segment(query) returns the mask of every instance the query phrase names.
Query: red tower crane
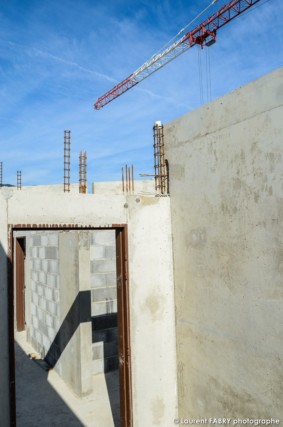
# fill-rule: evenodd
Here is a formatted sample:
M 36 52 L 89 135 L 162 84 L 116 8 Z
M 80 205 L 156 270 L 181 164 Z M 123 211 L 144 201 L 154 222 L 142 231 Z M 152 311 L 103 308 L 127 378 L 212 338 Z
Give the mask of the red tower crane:
M 216 42 L 216 31 L 238 16 L 260 1 L 261 0 L 233 0 L 223 6 L 216 12 L 192 30 L 188 32 L 166 49 L 156 54 L 133 73 L 99 98 L 94 105 L 94 108 L 98 110 L 130 89 L 177 57 L 190 48 L 197 44 L 203 47 L 204 45 L 209 46 Z M 214 0 L 212 4 L 218 1 Z

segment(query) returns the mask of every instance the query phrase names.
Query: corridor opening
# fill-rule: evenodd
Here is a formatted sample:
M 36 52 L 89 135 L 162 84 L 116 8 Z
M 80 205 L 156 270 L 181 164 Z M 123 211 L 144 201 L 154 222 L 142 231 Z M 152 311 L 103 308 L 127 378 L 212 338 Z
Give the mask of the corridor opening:
M 26 312 L 26 335 L 29 342 L 47 365 L 52 368 L 68 382 L 72 377 L 80 375 L 80 382 L 77 377 L 74 381 L 75 392 L 79 390 L 80 399 L 88 393 L 89 376 L 104 376 L 114 427 L 127 427 L 132 425 L 129 308 L 127 266 L 127 231 L 126 226 L 98 229 L 91 227 L 48 227 L 44 226 L 28 227 L 23 225 L 12 228 L 10 242 L 13 265 L 17 264 L 21 256 L 18 246 L 20 238 L 16 235 L 26 233 L 26 276 L 34 278 L 26 286 Z M 15 304 L 17 314 L 18 291 L 16 275 L 14 295 L 10 297 L 10 304 Z M 79 365 L 73 365 L 70 355 L 75 349 L 81 358 Z M 73 276 L 78 283 L 78 288 L 69 293 L 69 288 Z M 11 370 L 10 381 L 13 385 L 13 377 L 19 384 L 15 370 Z M 110 260 L 114 261 L 115 271 L 109 271 Z M 12 402 L 18 403 L 12 386 Z M 14 356 L 14 335 L 11 341 L 13 358 Z M 17 319 L 16 328 L 18 332 L 25 330 L 19 328 Z M 112 249 L 107 239 L 113 242 Z M 12 425 L 17 425 L 15 416 Z M 90 353 L 92 360 L 86 360 Z M 91 342 L 86 345 L 89 335 Z M 88 267 L 88 278 L 85 276 Z M 93 417 L 97 416 L 94 409 Z M 67 277 L 63 278 L 62 271 Z M 98 419 L 102 415 L 97 413 Z

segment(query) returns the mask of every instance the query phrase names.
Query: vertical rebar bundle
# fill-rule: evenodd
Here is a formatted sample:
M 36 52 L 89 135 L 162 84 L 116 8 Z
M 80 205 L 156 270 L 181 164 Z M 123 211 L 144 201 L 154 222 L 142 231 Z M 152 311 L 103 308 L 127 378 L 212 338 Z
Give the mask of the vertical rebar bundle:
M 160 122 L 156 122 L 153 128 L 154 144 L 154 164 L 155 186 L 155 190 L 163 194 L 167 194 L 167 171 L 164 152 L 164 139 L 163 126 Z
M 22 176 L 21 171 L 17 171 L 17 190 L 21 190 L 22 186 Z
M 4 185 L 3 184 L 3 162 L 0 162 L 0 186 Z
M 82 153 L 83 152 L 80 152 L 79 159 L 79 192 L 82 193 L 87 193 L 87 157 L 86 152 Z
M 71 146 L 70 139 L 70 130 L 65 130 L 64 133 L 64 192 L 70 192 L 70 144 Z
M 129 166 L 126 163 L 125 168 L 125 174 L 124 171 L 124 167 L 122 167 L 122 188 L 123 194 L 126 190 L 126 193 L 134 193 L 134 167 L 133 165 Z

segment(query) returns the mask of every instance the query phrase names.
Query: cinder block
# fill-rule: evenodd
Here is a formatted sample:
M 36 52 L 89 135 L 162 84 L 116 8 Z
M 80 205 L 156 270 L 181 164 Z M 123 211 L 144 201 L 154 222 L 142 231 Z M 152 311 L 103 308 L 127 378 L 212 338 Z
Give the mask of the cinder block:
M 49 327 L 53 328 L 53 317 L 48 313 L 46 313 L 46 323 L 47 327 Z
M 46 299 L 50 301 L 53 301 L 54 297 L 53 299 L 53 292 L 52 288 L 46 287 L 44 289 L 44 294 Z
M 48 270 L 48 261 L 47 259 L 43 259 L 41 263 L 42 267 L 42 270 L 46 273 Z
M 41 345 L 42 345 L 42 338 L 43 338 L 40 332 L 38 331 L 35 332 L 35 337 L 34 337 L 37 343 Z
M 52 260 L 57 260 L 58 258 L 58 248 L 56 247 L 46 247 L 45 250 L 45 255 L 47 259 Z
M 57 311 L 58 311 L 56 303 L 52 301 L 48 301 L 47 304 L 47 309 L 50 314 L 55 317 L 57 316 Z
M 39 325 L 39 321 L 37 317 L 36 316 L 32 316 L 32 324 L 34 329 L 37 330 Z
M 45 354 L 47 353 L 50 347 L 51 343 L 50 339 L 46 336 L 43 336 L 42 343 L 45 350 Z
M 31 302 L 30 311 L 32 316 L 36 314 L 36 306 L 32 303 Z
M 116 266 L 116 247 L 114 246 L 108 246 L 106 247 L 105 248 L 105 257 L 108 259 L 110 259 L 114 261 L 115 268 Z
M 42 335 L 46 335 L 48 334 L 48 330 L 47 326 L 44 322 L 40 321 L 39 322 L 39 331 L 40 331 Z
M 39 250 L 39 258 L 41 259 L 45 259 L 45 248 L 44 247 L 40 247 Z
M 103 359 L 104 357 L 104 343 L 102 342 L 97 342 L 92 344 L 92 358 L 93 360 L 98 359 Z
M 41 264 L 41 262 L 39 258 L 37 258 L 33 260 L 32 265 L 32 269 L 34 270 L 38 270 L 36 271 L 40 270 Z
M 115 341 L 111 342 L 108 342 L 104 343 L 104 357 L 109 357 L 118 356 L 118 343 Z
M 104 372 L 104 359 L 96 359 L 92 361 L 93 375 L 95 375 L 100 374 Z
M 35 292 L 32 296 L 32 300 L 35 306 L 38 306 L 39 301 L 39 297 Z
M 52 288 L 56 287 L 57 277 L 55 275 L 51 274 L 48 273 L 47 276 L 47 285 L 50 287 L 54 287 Z
M 91 288 L 95 288 L 104 287 L 106 286 L 106 275 L 102 273 L 100 274 L 95 274 L 91 275 L 90 281 L 91 283 Z
M 41 236 L 38 234 L 34 235 L 32 235 L 31 240 L 31 246 L 41 246 Z
M 58 233 L 53 233 L 49 232 L 48 237 L 48 245 L 51 246 L 58 247 L 59 236 Z
M 115 246 L 115 230 L 95 230 L 97 231 L 93 231 L 92 243 L 105 246 Z
M 37 282 L 39 278 L 39 275 L 37 271 L 32 271 L 31 274 L 31 278 L 33 282 L 31 283 Z
M 53 319 L 54 329 L 56 333 L 59 331 L 61 324 L 58 318 L 58 317 L 54 318 Z
M 54 300 L 57 304 L 60 300 L 60 294 L 58 290 L 56 290 L 58 289 L 54 290 Z
M 36 282 L 33 280 L 31 280 L 31 289 L 30 287 L 32 294 L 36 289 Z
M 56 260 L 50 260 L 49 263 L 49 273 L 58 274 L 58 261 Z
M 116 286 L 112 286 L 114 287 L 107 287 L 92 289 L 91 292 L 92 300 L 93 302 L 97 301 L 108 300 L 106 299 L 115 300 L 117 299 L 117 291 Z
M 117 312 L 117 301 L 108 299 L 108 300 L 97 302 L 92 302 L 91 307 L 91 312 L 92 316 L 102 315 L 104 314 L 113 313 Z
M 104 259 L 105 257 L 105 251 L 106 247 L 105 246 L 91 245 L 90 248 L 90 260 L 99 259 Z
M 37 311 L 37 316 L 39 320 L 39 321 L 43 321 L 43 320 L 45 316 L 43 316 L 43 311 L 42 310 L 38 308 Z
M 39 301 L 39 306 L 41 309 L 42 310 L 46 311 L 47 307 L 47 303 L 45 298 L 40 298 Z
M 48 336 L 51 342 L 54 340 L 56 333 L 55 335 L 55 331 L 53 327 L 48 327 Z
M 47 234 L 42 234 L 41 237 L 41 244 L 44 248 L 45 247 L 48 245 L 48 238 Z
M 118 369 L 118 357 L 116 356 L 112 356 L 104 359 L 104 372 L 109 372 Z
M 38 256 L 38 247 L 31 247 L 30 254 L 31 258 L 37 258 Z
M 114 273 L 107 273 L 106 276 L 106 285 L 110 287 L 115 286 L 117 286 L 117 277 L 116 272 Z
M 116 268 L 115 267 L 115 262 L 112 260 L 104 259 L 106 260 L 95 260 L 91 261 L 91 272 L 92 274 L 99 273 L 111 273 L 115 272 Z
M 39 282 L 42 284 L 46 284 L 46 273 L 45 273 L 42 271 L 40 271 L 39 274 Z
M 36 291 L 39 296 L 41 297 L 43 294 L 43 287 L 40 283 L 39 285 L 38 283 Z

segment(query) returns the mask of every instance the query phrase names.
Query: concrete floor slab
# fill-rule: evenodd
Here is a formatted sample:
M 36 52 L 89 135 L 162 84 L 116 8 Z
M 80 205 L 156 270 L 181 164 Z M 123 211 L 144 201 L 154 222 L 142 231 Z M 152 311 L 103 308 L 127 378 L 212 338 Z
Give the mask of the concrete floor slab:
M 15 337 L 16 390 L 17 423 L 17 427 L 67 427 L 120 427 L 119 414 L 119 390 L 118 371 L 111 372 L 105 375 L 101 374 L 93 376 L 94 387 L 93 388 L 94 392 L 86 397 L 80 398 L 74 395 L 54 370 L 46 371 L 35 361 L 29 358 L 27 354 L 34 353 L 34 349 L 26 342 L 26 337 L 25 332 L 16 332 Z

